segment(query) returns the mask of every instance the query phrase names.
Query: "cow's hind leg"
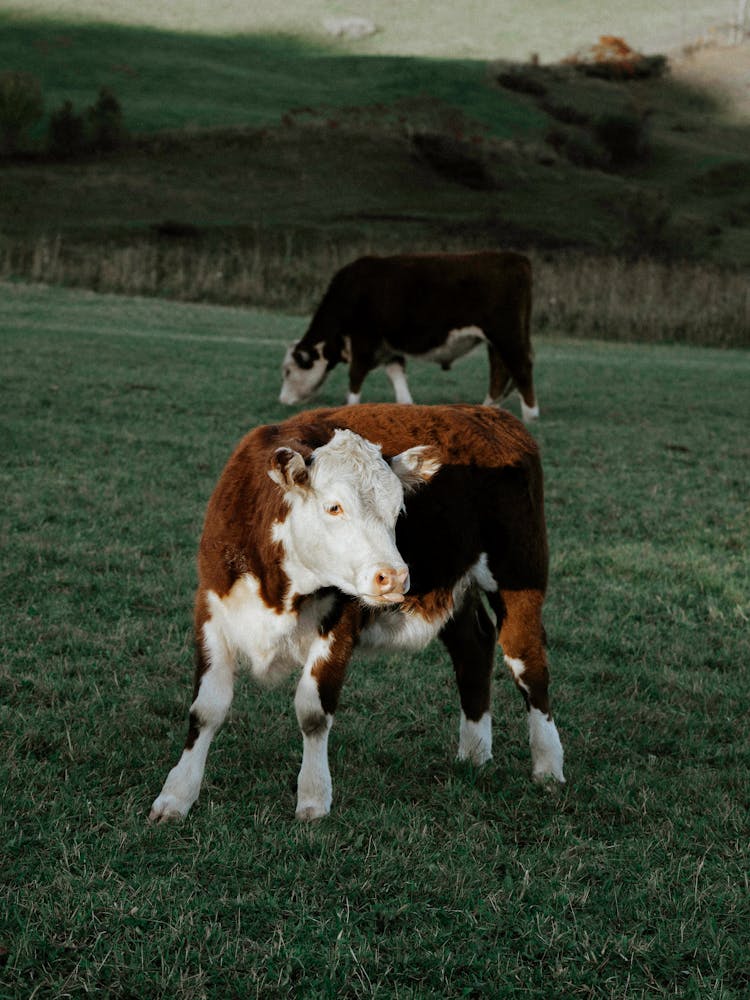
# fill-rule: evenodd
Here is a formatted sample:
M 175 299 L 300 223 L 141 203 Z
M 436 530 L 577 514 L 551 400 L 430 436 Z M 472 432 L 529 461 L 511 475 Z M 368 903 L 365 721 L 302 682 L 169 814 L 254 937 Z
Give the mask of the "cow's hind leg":
M 550 711 L 548 691 L 549 677 L 541 614 L 543 599 L 542 591 L 535 590 L 502 590 L 500 594 L 503 604 L 499 641 L 502 647 L 505 661 L 519 690 L 523 696 L 528 710 L 529 734 L 532 762 L 532 776 L 537 782 L 552 778 L 564 783 L 563 766 L 563 751 L 557 730 Z
M 154 802 L 149 817 L 150 821 L 162 822 L 166 820 L 184 817 L 197 798 L 200 790 L 208 752 L 212 739 L 226 717 L 232 702 L 234 679 L 234 661 L 223 637 L 209 620 L 203 628 L 203 639 L 196 642 L 196 667 L 194 697 L 190 710 L 188 735 L 180 760 L 170 771 L 159 795 Z
M 539 416 L 539 408 L 535 393 L 533 381 L 533 362 L 519 350 L 508 352 L 503 356 L 491 342 L 488 346 L 490 366 L 490 385 L 488 397 L 485 401 L 485 405 L 499 405 L 511 392 L 514 386 L 518 391 L 521 401 L 522 417 L 525 423 Z
M 488 343 L 488 355 L 490 370 L 489 391 L 483 405 L 500 405 L 512 389 L 512 377 L 499 351 L 492 343 Z
M 478 592 L 472 590 L 460 609 L 443 627 L 440 636 L 452 659 L 461 705 L 459 733 L 458 758 L 480 766 L 492 758 L 492 728 L 490 708 L 491 686 L 497 631 L 485 609 Z

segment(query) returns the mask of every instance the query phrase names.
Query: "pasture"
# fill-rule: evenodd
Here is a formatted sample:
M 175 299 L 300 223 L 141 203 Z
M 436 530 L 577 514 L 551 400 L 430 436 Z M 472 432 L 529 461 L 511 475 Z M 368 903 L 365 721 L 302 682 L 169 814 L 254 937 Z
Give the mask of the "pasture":
M 494 698 L 495 757 L 481 772 L 455 762 L 459 709 L 447 655 L 437 643 L 421 654 L 354 661 L 330 741 L 335 800 L 331 817 L 313 826 L 294 822 L 294 788 L 301 750 L 290 685 L 263 693 L 247 678 L 239 684 L 230 718 L 212 748 L 202 796 L 184 825 L 148 827 L 147 810 L 183 742 L 191 685 L 191 618 L 195 552 L 206 500 L 234 443 L 249 426 L 283 417 L 277 398 L 282 348 L 304 331 L 304 317 L 6 284 L 0 286 L 2 465 L 0 718 L 1 722 L 0 997 L 373 997 L 668 997 L 738 1000 L 750 990 L 748 634 L 750 563 L 748 409 L 750 357 L 741 351 L 580 341 L 548 333 L 535 339 L 541 419 L 533 429 L 543 449 L 552 565 L 546 616 L 556 718 L 565 749 L 568 784 L 556 794 L 531 786 L 523 707 L 498 657 Z M 413 364 L 409 378 L 418 401 L 480 400 L 485 388 L 486 358 L 478 353 L 446 372 Z M 321 404 L 343 399 L 346 373 L 338 368 L 324 386 Z M 391 399 L 384 374 L 367 381 L 366 399 Z

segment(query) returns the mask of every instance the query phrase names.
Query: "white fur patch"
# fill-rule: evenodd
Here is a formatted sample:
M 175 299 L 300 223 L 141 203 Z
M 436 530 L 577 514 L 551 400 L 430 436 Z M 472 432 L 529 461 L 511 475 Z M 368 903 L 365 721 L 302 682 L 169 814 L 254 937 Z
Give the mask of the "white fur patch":
M 504 655 L 504 660 L 512 673 L 516 684 L 528 694 L 529 690 L 528 686 L 523 682 L 522 678 L 525 671 L 525 663 L 520 659 Z
M 498 589 L 497 583 L 489 568 L 487 554 L 483 552 L 470 571 L 471 575 L 481 589 L 487 592 L 496 592 Z
M 459 743 L 457 757 L 461 760 L 468 760 L 476 766 L 481 766 L 492 758 L 492 728 L 491 713 L 485 712 L 478 722 L 472 721 L 467 719 L 463 711 L 461 711 L 459 733 Z
M 521 397 L 521 404 L 522 418 L 524 422 L 528 422 L 539 417 L 539 405 L 534 405 L 533 407 L 529 407 Z
M 317 624 L 332 606 L 333 596 L 312 597 L 303 603 L 298 613 L 291 610 L 292 594 L 287 595 L 287 610 L 282 613 L 268 607 L 262 599 L 258 580 L 249 572 L 235 582 L 230 592 L 223 598 L 210 591 L 207 596 L 212 628 L 222 635 L 229 648 L 249 662 L 254 676 L 260 683 L 269 686 L 282 680 L 305 663 L 311 646 L 317 636 Z
M 295 696 L 295 709 L 301 728 L 307 719 L 321 719 L 322 725 L 310 732 L 302 729 L 303 740 L 303 757 L 298 778 L 296 815 L 298 819 L 309 820 L 321 818 L 330 812 L 332 800 L 332 782 L 328 761 L 328 739 L 333 717 L 324 713 L 320 699 L 317 682 L 310 672 L 316 663 L 329 657 L 334 636 L 317 637 L 311 645 L 303 674 L 298 684 Z
M 414 356 L 426 361 L 430 361 L 440 364 L 449 364 L 469 353 L 481 344 L 486 342 L 487 338 L 481 328 L 474 326 L 470 326 L 451 330 L 443 343 L 437 347 L 423 353 Z
M 413 400 L 411 395 L 403 366 L 397 362 L 391 362 L 385 366 L 385 370 L 392 384 L 395 396 L 396 402 L 402 404 L 412 404 Z
M 427 619 L 418 614 L 409 614 L 397 609 L 378 614 L 373 621 L 365 627 L 360 635 L 360 645 L 364 651 L 395 650 L 404 650 L 419 651 L 436 637 L 449 615 L 445 614 L 434 620 Z
M 178 762 L 169 772 L 161 792 L 152 805 L 149 820 L 160 822 L 173 818 L 184 817 L 198 797 L 204 773 L 209 748 L 216 732 L 226 717 L 232 702 L 234 679 L 234 666 L 233 659 L 219 630 L 209 621 L 204 627 L 203 641 L 207 660 L 207 668 L 201 678 L 197 696 L 191 707 L 191 712 L 197 716 L 200 726 L 198 735 L 192 747 L 184 749 Z
M 563 750 L 554 721 L 539 710 L 532 707 L 529 712 L 529 737 L 532 760 L 532 776 L 535 781 L 540 782 L 550 777 L 554 778 L 561 783 L 565 782 L 563 771 Z
M 326 376 L 328 369 L 328 364 L 323 354 L 323 342 L 315 345 L 313 349 L 318 355 L 310 368 L 302 368 L 294 360 L 293 353 L 297 345 L 293 345 L 287 351 L 282 366 L 282 386 L 278 401 L 285 405 L 295 405 L 309 398 L 322 383 Z

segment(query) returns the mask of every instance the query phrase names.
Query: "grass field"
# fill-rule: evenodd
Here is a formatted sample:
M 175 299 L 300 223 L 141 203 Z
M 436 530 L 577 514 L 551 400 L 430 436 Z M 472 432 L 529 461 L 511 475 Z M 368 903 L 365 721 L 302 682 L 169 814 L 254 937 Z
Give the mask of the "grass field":
M 443 649 L 354 663 L 332 735 L 333 814 L 317 826 L 294 823 L 294 787 L 301 749 L 288 685 L 268 694 L 241 682 L 230 719 L 212 749 L 202 796 L 184 825 L 149 828 L 147 810 L 183 740 L 191 682 L 190 621 L 196 544 L 206 500 L 235 440 L 250 426 L 282 417 L 277 398 L 282 347 L 305 327 L 302 317 L 6 284 L 0 287 L 2 460 L 0 754 L 0 997 L 377 997 L 685 998 L 742 1000 L 750 989 L 748 635 L 750 561 L 747 404 L 750 358 L 740 351 L 584 342 L 547 335 L 536 339 L 541 419 L 534 429 L 543 450 L 552 563 L 547 614 L 556 716 L 566 752 L 567 787 L 557 795 L 531 787 L 522 704 L 498 665 L 494 703 L 495 759 L 480 772 L 456 763 L 457 701 Z M 412 390 L 422 403 L 484 397 L 485 359 L 473 356 L 446 373 L 413 365 Z M 344 391 L 344 372 L 335 371 L 320 400 L 338 403 Z M 384 376 L 366 385 L 368 399 L 390 399 Z

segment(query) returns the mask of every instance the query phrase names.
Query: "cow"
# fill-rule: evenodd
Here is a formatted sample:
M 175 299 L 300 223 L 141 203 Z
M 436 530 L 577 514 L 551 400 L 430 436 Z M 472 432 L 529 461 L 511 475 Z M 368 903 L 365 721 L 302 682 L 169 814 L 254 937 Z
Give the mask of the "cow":
M 303 744 L 295 814 L 302 820 L 320 819 L 331 811 L 332 787 L 327 752 L 329 734 L 349 661 L 356 650 L 419 649 L 438 636 L 452 659 L 460 701 L 458 757 L 481 767 L 492 755 L 490 692 L 496 642 L 527 707 L 533 779 L 563 781 L 563 752 L 548 700 L 548 671 L 542 615 L 548 567 L 541 466 L 537 446 L 520 421 L 506 411 L 476 405 L 410 406 L 395 404 L 366 404 L 301 413 L 279 424 L 256 427 L 240 441 L 223 472 L 208 504 L 198 557 L 199 580 L 194 611 L 196 667 L 186 744 L 152 807 L 149 819 L 158 822 L 186 815 L 199 793 L 209 746 L 231 705 L 237 661 L 246 661 L 257 680 L 269 684 L 301 670 L 294 701 Z
M 393 386 L 396 402 L 412 403 L 405 372 L 406 356 L 437 362 L 447 371 L 453 362 L 485 342 L 489 356 L 490 376 L 485 405 L 498 405 L 516 388 L 520 395 L 523 421 L 538 418 L 539 410 L 533 383 L 533 364 L 530 337 L 531 293 L 531 263 L 526 256 L 511 252 L 484 251 L 460 254 L 434 254 L 361 257 L 335 273 L 303 337 L 287 350 L 282 366 L 282 386 L 278 400 L 287 406 L 305 402 L 320 387 L 330 370 L 340 362 L 349 362 L 348 404 L 360 403 L 363 380 L 375 367 L 384 366 Z

